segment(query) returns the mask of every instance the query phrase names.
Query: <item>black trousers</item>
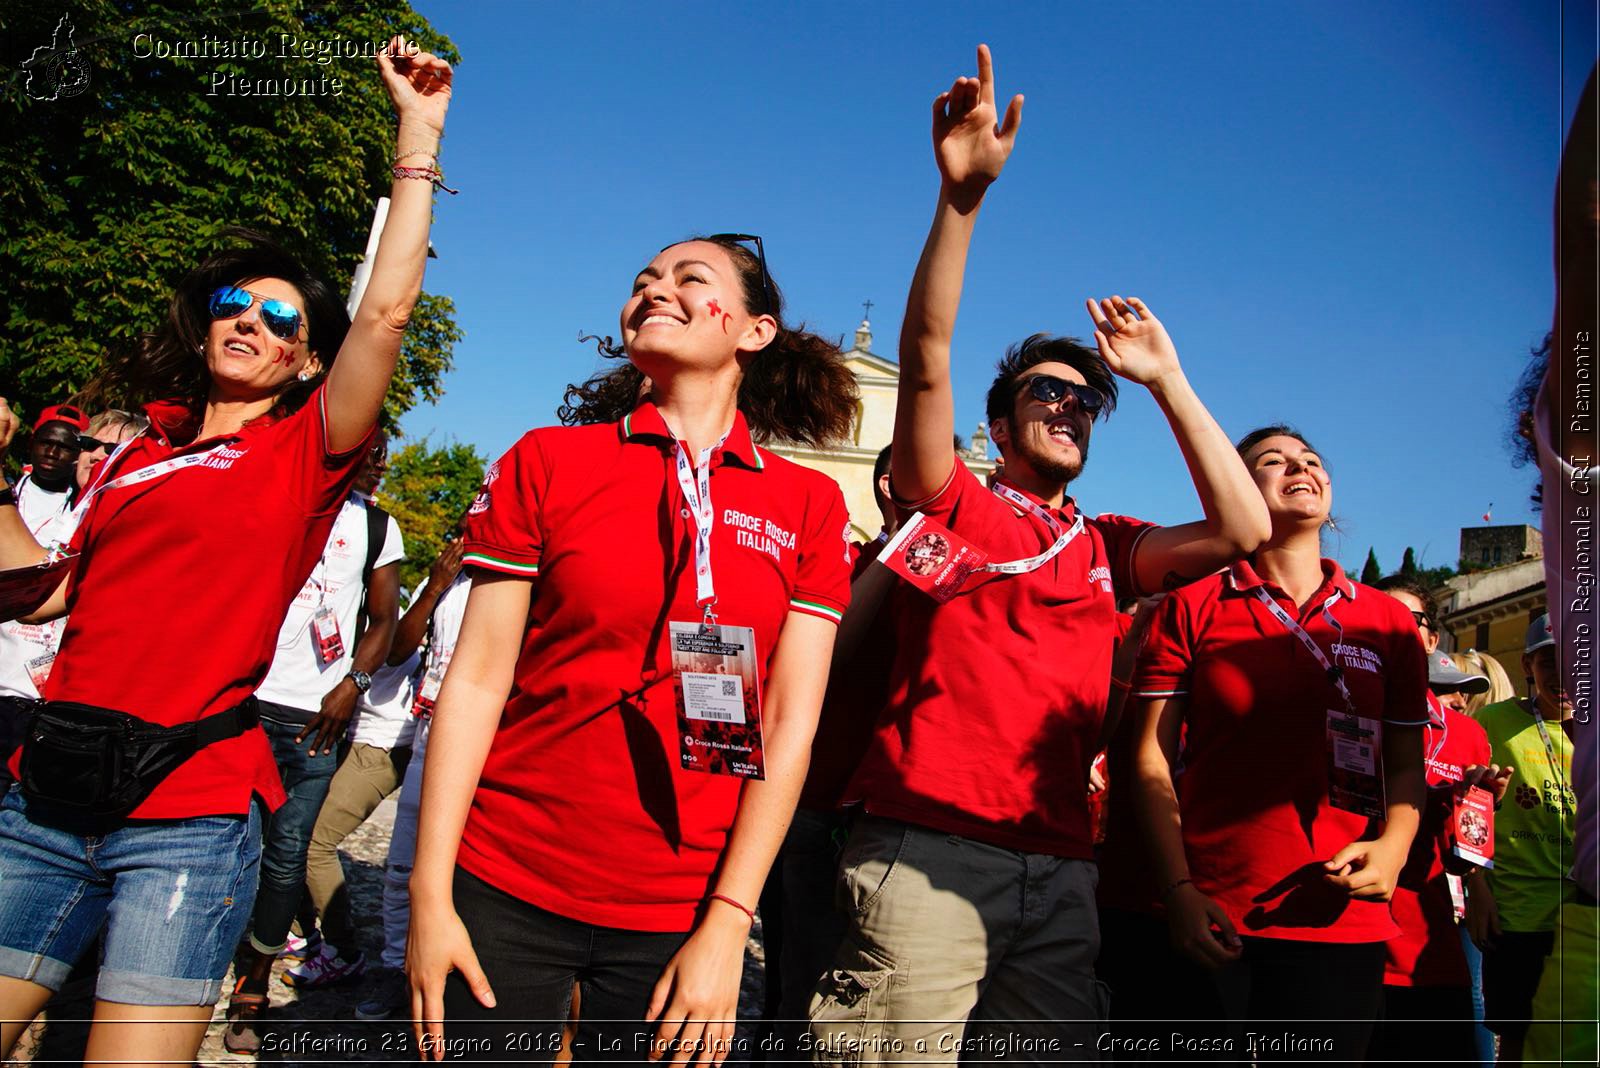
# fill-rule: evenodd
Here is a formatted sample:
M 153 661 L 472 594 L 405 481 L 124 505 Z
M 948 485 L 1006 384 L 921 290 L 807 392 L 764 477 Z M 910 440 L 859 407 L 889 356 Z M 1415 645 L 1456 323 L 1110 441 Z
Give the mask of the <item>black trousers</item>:
M 551 913 L 511 896 L 458 868 L 454 878 L 454 900 L 498 1005 L 493 1009 L 482 1007 L 458 973 L 450 974 L 444 991 L 446 1058 L 549 1065 L 560 1047 L 561 1030 L 569 1015 L 574 982 L 581 988 L 581 1007 L 572 1060 L 645 1063 L 655 1027 L 644 1022 L 650 995 L 667 962 L 686 940 L 687 933 L 640 932 L 594 926 Z
M 1363 1061 L 1376 1020 L 1382 1015 L 1384 943 L 1331 944 L 1245 936 L 1242 958 L 1214 973 L 1218 993 L 1237 1040 L 1234 1052 L 1253 1055 L 1256 1063 L 1333 1061 Z
M 1377 1065 L 1410 1062 L 1468 1065 L 1477 1060 L 1472 994 L 1470 987 L 1384 985 L 1384 1018 L 1374 1033 L 1368 1053 L 1369 1060 Z

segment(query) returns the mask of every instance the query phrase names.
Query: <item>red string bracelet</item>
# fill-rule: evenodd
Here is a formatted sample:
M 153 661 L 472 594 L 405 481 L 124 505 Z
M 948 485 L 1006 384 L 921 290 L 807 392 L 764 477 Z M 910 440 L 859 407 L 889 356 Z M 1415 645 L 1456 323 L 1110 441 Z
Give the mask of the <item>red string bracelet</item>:
M 392 176 L 397 179 L 420 179 L 429 181 L 436 189 L 440 189 L 455 196 L 460 190 L 450 188 L 444 184 L 442 172 L 435 168 L 427 167 L 406 167 L 398 164 L 392 167 Z
M 754 923 L 755 919 L 755 915 L 754 911 L 728 896 L 720 893 L 712 893 L 707 900 L 720 901 L 733 907 L 744 913 Z

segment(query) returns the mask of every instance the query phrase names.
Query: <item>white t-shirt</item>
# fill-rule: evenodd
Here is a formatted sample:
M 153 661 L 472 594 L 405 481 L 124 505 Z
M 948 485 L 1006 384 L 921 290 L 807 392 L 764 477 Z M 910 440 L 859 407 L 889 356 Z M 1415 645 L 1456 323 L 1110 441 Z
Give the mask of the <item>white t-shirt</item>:
M 0 696 L 37 700 L 40 695 L 38 687 L 47 676 L 66 623 L 66 616 L 45 623 L 27 624 L 14 621 L 0 622 Z M 79 513 L 71 507 L 73 495 L 69 491 L 51 492 L 37 485 L 29 475 L 23 474 L 14 487 L 18 510 L 24 523 L 36 541 L 47 549 L 68 544 L 78 524 Z
M 353 493 L 342 506 L 321 559 L 295 598 L 280 629 L 275 657 L 256 695 L 261 699 L 311 713 L 319 711 L 323 698 L 352 669 L 356 628 L 363 595 L 362 578 L 368 551 L 367 502 Z M 342 655 L 325 664 L 321 659 L 312 621 L 323 605 L 331 609 L 343 647 Z M 404 558 L 404 546 L 400 530 L 392 516 L 388 517 L 384 544 L 375 561 L 374 570 Z
M 1534 408 L 1535 439 L 1542 482 L 1542 529 L 1545 545 L 1546 596 L 1560 663 L 1565 667 L 1567 695 L 1574 703 L 1572 774 L 1576 799 L 1573 878 L 1593 897 L 1600 882 L 1600 765 L 1600 729 L 1596 723 L 1594 680 L 1596 635 L 1600 628 L 1596 607 L 1594 537 L 1600 509 L 1600 459 L 1595 456 L 1592 428 L 1586 438 L 1577 427 L 1567 436 L 1570 456 L 1561 453 L 1558 422 L 1562 415 L 1550 396 L 1555 372 L 1548 372 Z M 1552 365 L 1562 353 L 1552 352 Z
M 418 726 L 414 708 L 418 688 L 424 684 L 424 671 L 442 677 L 452 655 L 458 637 L 471 582 L 463 570 L 444 591 L 434 609 L 427 660 L 424 664 L 420 647 L 403 665 L 384 668 L 374 676 L 373 687 L 360 703 L 357 718 L 350 731 L 350 741 L 386 748 L 412 744 Z M 426 587 L 426 580 L 412 599 L 414 603 Z

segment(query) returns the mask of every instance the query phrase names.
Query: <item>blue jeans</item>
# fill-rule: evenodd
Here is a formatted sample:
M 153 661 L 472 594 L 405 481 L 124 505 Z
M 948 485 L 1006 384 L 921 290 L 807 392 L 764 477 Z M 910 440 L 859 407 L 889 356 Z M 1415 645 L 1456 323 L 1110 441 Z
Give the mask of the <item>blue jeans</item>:
M 1495 1063 L 1495 1035 L 1483 1024 L 1485 1013 L 1482 982 L 1482 953 L 1471 939 L 1464 925 L 1458 929 L 1469 972 L 1474 1024 L 1473 1033 L 1478 1065 L 1488 1068 Z
M 130 822 L 106 834 L 84 835 L 32 820 L 20 786 L 13 785 L 0 802 L 0 973 L 56 990 L 104 929 L 104 947 L 96 997 L 117 1003 L 158 1006 L 214 1004 L 218 998 L 232 955 L 248 919 L 255 892 L 260 851 L 261 808 L 253 803 L 248 815 Z
M 267 733 L 288 799 L 269 819 L 261 852 L 260 879 L 250 937 L 251 944 L 259 953 L 274 954 L 282 949 L 305 892 L 306 857 L 313 830 L 338 762 L 336 753 L 309 755 L 311 739 L 297 743 L 294 737 L 304 729 L 303 725 L 267 719 L 278 706 L 262 701 L 262 725 Z

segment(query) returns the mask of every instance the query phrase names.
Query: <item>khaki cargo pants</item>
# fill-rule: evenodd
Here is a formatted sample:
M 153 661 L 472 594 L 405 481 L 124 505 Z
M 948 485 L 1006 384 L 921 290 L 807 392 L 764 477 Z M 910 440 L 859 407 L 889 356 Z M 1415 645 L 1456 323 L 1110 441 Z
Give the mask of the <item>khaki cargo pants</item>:
M 864 816 L 855 825 L 840 861 L 839 905 L 849 916 L 849 929 L 831 969 L 822 976 L 810 1003 L 809 1054 L 814 1063 L 846 1065 L 915 1061 L 1000 1060 L 1026 1063 L 1099 1060 L 1096 1046 L 1108 1008 L 1106 991 L 1092 971 L 1100 944 L 1095 899 L 1097 868 L 1092 862 L 1014 851 L 896 821 Z

